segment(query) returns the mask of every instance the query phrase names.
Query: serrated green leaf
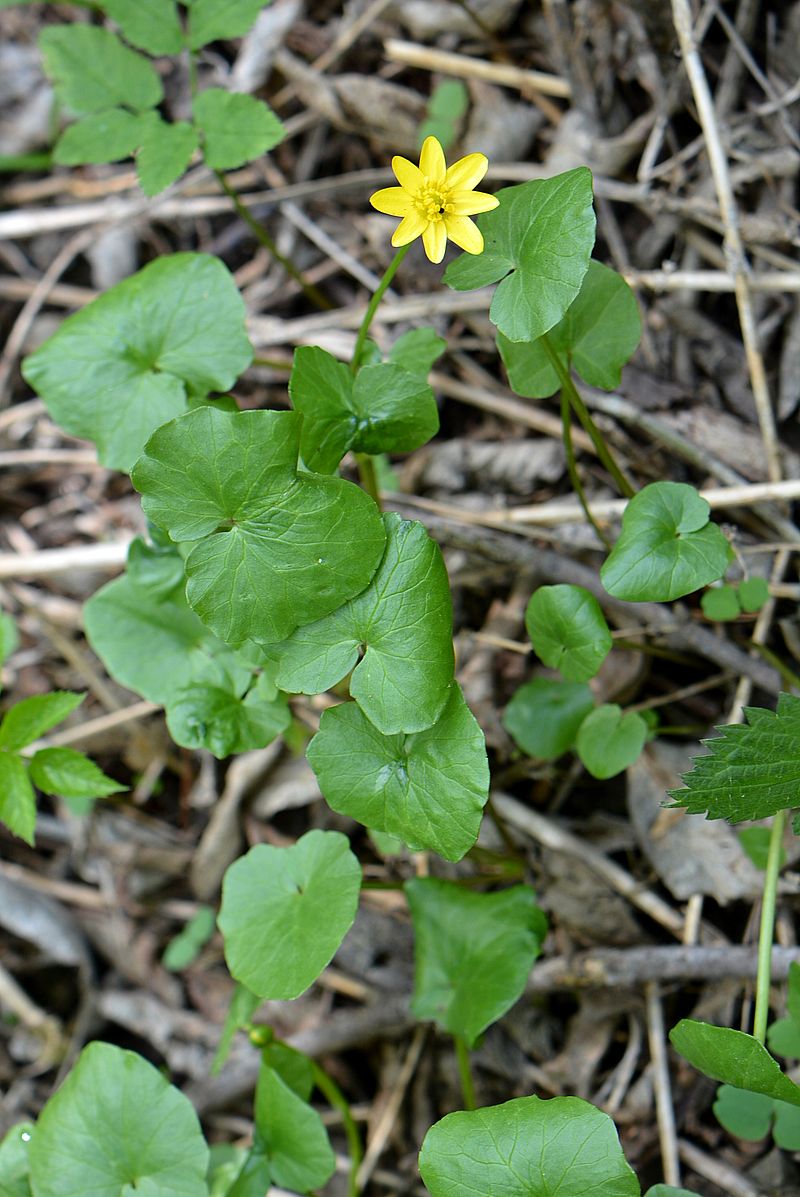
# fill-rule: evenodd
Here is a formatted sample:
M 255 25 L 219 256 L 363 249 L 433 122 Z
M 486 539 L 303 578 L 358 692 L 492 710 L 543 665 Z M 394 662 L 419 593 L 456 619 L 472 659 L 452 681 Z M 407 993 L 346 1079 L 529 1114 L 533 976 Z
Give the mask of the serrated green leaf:
M 585 1197 L 589 1194 L 605 1197 L 639 1197 L 640 1185 L 625 1159 L 612 1118 L 587 1102 L 575 1097 L 559 1097 L 546 1100 L 532 1096 L 473 1111 L 461 1111 L 447 1115 L 430 1129 L 424 1139 L 419 1160 L 420 1174 L 432 1197 L 475 1197 L 476 1193 L 517 1197 Z
M 534 649 L 545 665 L 558 670 L 568 681 L 585 682 L 595 675 L 614 643 L 597 599 L 581 586 L 566 584 L 540 586 L 532 596 L 526 609 L 525 624 Z
M 706 589 L 701 598 L 701 606 L 704 616 L 713 621 L 729 621 L 738 618 L 741 610 L 739 598 L 736 588 L 728 585 Z
M 520 749 L 531 756 L 543 760 L 557 759 L 573 746 L 581 723 L 595 705 L 589 686 L 582 683 L 557 681 L 537 677 L 518 689 L 507 706 L 502 723 Z
M 605 589 L 616 598 L 628 601 L 672 601 L 723 577 L 731 558 L 731 547 L 719 527 L 709 521 L 709 506 L 693 487 L 683 483 L 659 482 L 646 486 L 628 502 L 623 518 L 621 535 L 601 568 L 600 575 Z
M 335 1160 L 326 1131 L 318 1113 L 302 1099 L 283 1079 L 275 1069 L 262 1063 L 256 1089 L 255 1104 L 256 1146 L 267 1159 L 272 1179 L 277 1185 L 302 1193 L 323 1186 L 335 1171 Z
M 186 411 L 191 398 L 227 390 L 252 359 L 252 349 L 244 329 L 245 309 L 231 274 L 219 259 L 206 254 L 182 253 L 159 258 L 64 321 L 56 334 L 23 362 L 23 376 L 42 398 L 54 420 L 69 433 L 95 441 L 101 462 L 113 468 L 129 470 L 151 433 L 164 422 Z
M 61 135 L 53 150 L 53 162 L 64 165 L 115 162 L 130 156 L 139 145 L 148 122 L 146 117 L 120 108 L 112 108 L 104 111 L 90 114 L 67 127 Z
M 769 587 L 767 581 L 760 577 L 752 577 L 741 582 L 738 589 L 739 599 L 742 610 L 749 613 L 758 612 L 769 599 Z
M 439 549 L 422 525 L 389 512 L 383 519 L 387 537 L 385 554 L 369 586 L 357 597 L 323 619 L 298 629 L 290 639 L 275 648 L 278 684 L 284 691 L 313 694 L 329 689 L 353 670 L 349 692 L 381 734 L 421 731 L 432 725 L 443 711 L 453 677 L 452 606 L 446 569 Z
M 366 826 L 398 836 L 413 849 L 430 849 L 449 860 L 460 860 L 475 842 L 488 795 L 489 777 L 483 733 L 467 706 L 455 683 L 439 721 L 425 731 L 410 735 L 383 736 L 355 703 L 345 703 L 323 712 L 320 729 L 308 747 L 307 755 L 327 802 L 335 811 L 356 818 Z
M 717 728 L 719 736 L 700 742 L 710 750 L 708 755 L 694 760 L 692 771 L 681 776 L 686 788 L 668 791 L 669 796 L 692 813 L 707 813 L 708 818 L 724 818 L 731 822 L 765 818 L 796 805 L 800 783 L 800 698 L 781 693 L 776 712 L 760 708 L 745 708 L 746 724 L 735 724 Z
M 534 890 L 522 885 L 492 894 L 474 893 L 448 881 L 432 878 L 419 878 L 404 883 L 414 926 L 415 980 L 412 1010 L 417 1018 L 433 1020 L 450 1033 L 463 1036 L 470 1047 L 480 1034 L 505 1014 L 520 997 L 547 930 L 546 918 L 536 904 Z
M 31 1197 L 29 1182 L 28 1152 L 34 1124 L 24 1120 L 11 1127 L 0 1142 L 0 1197 Z
M 580 167 L 549 179 L 533 181 L 498 191 L 499 207 L 476 218 L 486 246 L 480 255 L 464 254 L 447 268 L 443 280 L 456 290 L 467 290 L 499 282 L 490 307 L 490 319 L 510 341 L 534 341 L 560 320 L 577 296 L 588 267 L 595 236 L 595 219 L 592 207 L 592 176 L 587 167 Z
M 413 329 L 400 336 L 393 344 L 389 353 L 389 361 L 403 369 L 426 379 L 431 368 L 447 348 L 447 342 L 430 327 Z
M 21 758 L 6 751 L 0 751 L 0 819 L 14 834 L 33 846 L 36 820 L 36 803 L 35 794 L 29 778 L 27 767 Z
M 154 56 L 179 54 L 184 47 L 184 37 L 175 0 L 103 0 L 103 7 L 109 16 L 119 25 L 124 36 L 128 42 Z
M 264 998 L 285 999 L 297 997 L 312 984 L 330 961 L 356 917 L 362 870 L 342 833 L 311 830 L 288 849 L 259 844 L 232 865 L 224 875 L 222 904 L 218 924 L 225 940 L 225 959 L 234 978 Z
M 603 704 L 589 713 L 581 724 L 576 737 L 575 747 L 577 754 L 591 776 L 604 780 L 617 775 L 637 760 L 646 741 L 648 729 L 645 720 L 635 711 L 624 715 L 618 704 Z
M 42 749 L 35 753 L 30 762 L 30 779 L 45 794 L 61 796 L 69 799 L 95 799 L 124 791 L 128 788 L 109 777 L 92 761 L 81 753 L 69 748 L 57 747 Z
M 197 131 L 192 125 L 182 121 L 171 123 L 156 118 L 148 121 L 145 127 L 136 161 L 139 184 L 146 195 L 153 197 L 181 177 L 188 166 L 199 141 Z
M 718 1089 L 713 1108 L 714 1115 L 720 1123 L 730 1134 L 747 1141 L 758 1141 L 768 1134 L 772 1123 L 774 1103 L 770 1097 L 724 1084 Z
M 271 680 L 262 675 L 248 695 L 242 699 L 233 689 L 197 684 L 180 691 L 167 707 L 167 726 L 175 742 L 190 748 L 204 747 L 220 758 L 264 747 L 284 731 L 291 721 L 291 715 L 284 695 L 278 693 Z
M 169 1083 L 154 1066 L 135 1053 L 101 1042 L 92 1042 L 85 1048 L 65 1081 L 45 1105 L 39 1117 L 29 1149 L 31 1181 L 35 1197 L 122 1197 L 134 1189 L 163 1197 L 207 1197 L 206 1175 L 209 1153 L 195 1112 L 188 1099 Z
M 247 33 L 261 10 L 265 5 L 265 0 L 191 0 L 189 15 L 189 45 L 194 51 L 213 41 L 242 36 Z
M 194 102 L 193 115 L 195 124 L 202 133 L 203 155 L 208 166 L 215 170 L 228 170 L 237 168 L 267 152 L 282 141 L 285 135 L 284 125 L 264 102 L 248 95 L 228 92 L 218 88 L 210 88 L 200 94 Z
M 175 541 L 198 541 L 186 557 L 187 600 L 203 621 L 227 643 L 235 645 L 254 640 L 269 643 L 286 638 L 297 626 L 321 618 L 363 590 L 369 583 L 383 555 L 386 534 L 376 504 L 352 482 L 297 471 L 302 416 L 297 413 L 260 410 L 229 414 L 204 406 L 161 427 L 153 434 L 132 475 L 148 517 L 166 529 Z
M 568 370 L 572 366 L 588 385 L 611 391 L 619 386 L 622 367 L 636 350 L 641 334 L 641 320 L 635 296 L 625 280 L 613 270 L 592 259 L 584 277 L 580 292 L 563 317 L 547 334 L 549 345 Z M 511 387 L 518 395 L 537 398 L 548 397 L 560 389 L 560 379 L 540 340 L 531 342 L 514 342 L 500 334 L 496 341 L 508 373 Z
M 672 1030 L 669 1037 L 677 1051 L 706 1076 L 733 1086 L 800 1106 L 800 1088 L 781 1072 L 779 1065 L 770 1055 L 762 1044 L 752 1036 L 743 1032 L 683 1018 Z
M 160 79 L 150 62 L 141 55 L 125 46 L 115 34 L 103 28 L 86 24 L 73 24 L 46 27 L 38 38 L 46 73 L 52 81 L 60 103 L 77 114 L 98 112 L 121 105 L 136 111 L 149 109 L 160 103 L 163 93 Z
M 0 724 L 0 747 L 9 751 L 15 751 L 30 744 L 67 717 L 84 700 L 85 694 L 62 691 L 55 691 L 48 694 L 34 696 L 20 701 L 7 711 Z

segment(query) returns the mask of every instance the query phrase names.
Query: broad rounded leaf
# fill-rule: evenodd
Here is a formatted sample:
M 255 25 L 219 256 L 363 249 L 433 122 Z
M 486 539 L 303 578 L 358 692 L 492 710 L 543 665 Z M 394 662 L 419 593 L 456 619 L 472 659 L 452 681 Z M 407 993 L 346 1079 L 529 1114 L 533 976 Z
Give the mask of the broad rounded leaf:
M 751 1092 L 728 1085 L 722 1085 L 718 1090 L 713 1106 L 713 1111 L 718 1121 L 730 1134 L 747 1141 L 758 1141 L 768 1134 L 772 1122 L 774 1107 L 773 1099 L 760 1093 Z
M 237 645 L 252 640 L 268 643 L 286 638 L 299 625 L 321 618 L 367 587 L 383 555 L 385 532 L 377 506 L 360 488 L 344 480 L 297 472 L 302 417 L 297 413 L 258 410 L 232 414 L 204 406 L 156 430 L 131 476 L 142 496 L 146 515 L 178 541 L 197 541 L 186 559 L 187 600 L 204 622 L 227 643 Z
M 761 577 L 752 577 L 742 581 L 739 586 L 738 592 L 742 610 L 749 613 L 759 611 L 769 598 L 769 587 L 767 581 Z
M 23 1121 L 12 1126 L 0 1142 L 0 1197 L 30 1197 L 28 1154 L 34 1126 L 31 1122 Z
M 353 670 L 349 692 L 376 728 L 385 735 L 419 731 L 431 726 L 442 712 L 453 676 L 452 607 L 446 569 L 439 548 L 419 523 L 404 520 L 394 512 L 383 516 L 387 535 L 385 555 L 369 586 L 354 599 L 325 618 L 298 629 L 289 640 L 275 648 L 278 684 L 286 691 L 312 694 L 326 691 Z M 359 663 L 361 648 L 366 650 Z
M 518 689 L 507 706 L 503 719 L 503 724 L 518 746 L 530 756 L 544 760 L 557 759 L 573 746 L 581 723 L 595 705 L 591 691 L 585 684 L 536 678 Z
M 335 1169 L 335 1159 L 328 1136 L 319 1114 L 289 1086 L 274 1068 L 262 1064 L 256 1088 L 255 1105 L 256 1149 L 265 1156 L 273 1183 L 299 1193 L 306 1193 L 327 1183 Z
M 524 884 L 496 893 L 473 893 L 452 882 L 431 878 L 419 878 L 404 883 L 413 921 L 415 952 L 415 981 L 412 1010 L 417 1018 L 435 1020 L 443 1029 L 465 1038 L 470 1047 L 485 1029 L 504 1015 L 521 996 L 531 968 L 539 953 L 547 928 L 546 918 L 536 904 L 534 891 Z
M 623 518 L 621 534 L 600 572 L 604 588 L 616 598 L 628 601 L 672 601 L 717 580 L 725 573 L 732 555 L 729 543 L 720 529 L 709 521 L 709 506 L 693 487 L 683 483 L 659 482 L 646 486 L 628 502 Z
M 204 159 L 211 168 L 217 170 L 234 169 L 260 156 L 283 140 L 286 132 L 282 123 L 264 102 L 249 95 L 233 93 L 217 88 L 210 88 L 200 94 L 195 101 L 193 109 L 194 122 L 202 133 Z
M 715 621 L 729 621 L 738 618 L 741 611 L 739 596 L 736 588 L 728 585 L 706 589 L 701 598 L 701 607 L 704 615 L 709 619 Z
M 455 683 L 439 721 L 425 731 L 409 735 L 383 736 L 354 703 L 345 703 L 323 712 L 319 731 L 310 743 L 307 755 L 327 802 L 336 811 L 359 820 L 368 827 L 397 836 L 413 849 L 430 849 L 449 860 L 460 860 L 475 842 L 488 795 L 489 775 L 483 735 Z
M 245 35 L 264 6 L 264 0 L 215 0 L 192 0 L 189 15 L 189 44 L 191 49 L 196 50 L 212 41 L 237 37 Z
M 89 114 L 66 128 L 54 147 L 53 160 L 60 164 L 68 165 L 115 162 L 130 156 L 141 143 L 146 128 L 149 123 L 148 117 L 119 108 L 113 108 L 102 112 Z
M 70 24 L 46 27 L 39 38 L 46 73 L 51 79 L 60 102 L 75 113 L 97 112 L 120 105 L 136 110 L 150 109 L 160 103 L 163 93 L 159 76 L 148 60 L 123 44 L 117 36 L 108 30 L 87 24 Z
M 547 334 L 549 344 L 567 368 L 573 367 L 588 385 L 611 391 L 619 385 L 622 367 L 636 350 L 641 334 L 641 320 L 635 296 L 625 280 L 613 270 L 592 259 L 583 281 L 580 292 L 563 317 Z M 514 342 L 499 333 L 497 343 L 508 373 L 511 387 L 516 393 L 527 397 L 542 398 L 552 395 L 561 387 L 559 377 L 540 341 Z
M 136 161 L 138 179 L 144 194 L 154 196 L 178 179 L 184 173 L 198 144 L 198 135 L 194 126 L 182 121 L 168 123 L 156 117 L 147 121 Z
M 408 371 L 426 379 L 431 368 L 447 348 L 447 342 L 430 327 L 415 328 L 401 335 L 392 345 L 389 354 L 390 361 Z
M 206 1174 L 209 1153 L 195 1112 L 189 1100 L 168 1082 L 154 1066 L 135 1053 L 101 1042 L 94 1042 L 85 1048 L 64 1083 L 44 1106 L 35 1129 L 29 1152 L 31 1179 L 34 1197 L 127 1197 L 133 1189 L 164 1197 L 207 1197 Z
M 559 1097 L 545 1100 L 532 1095 L 480 1110 L 451 1113 L 427 1131 L 418 1160 L 423 1181 L 433 1197 L 475 1197 L 476 1193 L 500 1197 L 585 1197 L 640 1197 L 640 1185 L 625 1159 L 612 1118 L 587 1102 L 576 1097 Z
M 541 586 L 532 595 L 526 610 L 525 623 L 535 651 L 545 665 L 558 670 L 568 681 L 585 682 L 595 675 L 612 647 L 613 641 L 601 608 L 596 598 L 580 586 L 568 584 Z
M 224 939 L 226 961 L 233 977 L 263 998 L 292 999 L 304 992 L 327 966 L 355 919 L 362 872 L 344 834 L 311 830 L 292 846 L 283 849 L 260 843 L 232 865 L 225 874 L 219 923 Z
M 103 0 L 103 7 L 108 15 L 119 25 L 126 40 L 135 46 L 154 56 L 179 54 L 184 47 L 183 33 L 175 0 Z
M 578 731 L 575 746 L 578 756 L 590 774 L 599 779 L 605 779 L 615 776 L 637 760 L 647 739 L 648 727 L 643 717 L 634 711 L 624 715 L 618 704 L 604 704 L 587 714 Z
M 23 376 L 44 400 L 53 419 L 69 433 L 94 440 L 101 461 L 110 467 L 129 470 L 149 436 L 159 425 L 187 410 L 190 399 L 229 389 L 252 359 L 252 350 L 244 329 L 245 308 L 231 275 L 220 260 L 207 254 L 182 253 L 161 257 L 65 320 L 57 332 L 23 362 Z
M 712 1079 L 795 1105 L 800 1107 L 800 1087 L 783 1074 L 779 1065 L 760 1042 L 750 1035 L 740 1031 L 683 1018 L 671 1031 L 669 1037 L 675 1049 L 701 1072 Z
M 263 675 L 244 699 L 228 688 L 198 684 L 179 691 L 167 709 L 167 727 L 177 743 L 190 748 L 206 747 L 219 758 L 264 747 L 288 727 L 291 717 L 284 695 L 278 693 L 269 679 Z
M 595 219 L 592 207 L 592 176 L 587 167 L 580 167 L 545 180 L 537 180 L 498 191 L 499 207 L 476 218 L 485 240 L 485 251 L 479 255 L 464 254 L 447 268 L 443 281 L 459 291 L 499 282 L 490 307 L 490 319 L 510 341 L 534 341 L 555 325 L 562 317 L 577 296 L 588 267 L 595 236 Z
M 33 846 L 36 820 L 36 800 L 25 763 L 17 756 L 5 751 L 0 751 L 0 819 L 14 834 Z

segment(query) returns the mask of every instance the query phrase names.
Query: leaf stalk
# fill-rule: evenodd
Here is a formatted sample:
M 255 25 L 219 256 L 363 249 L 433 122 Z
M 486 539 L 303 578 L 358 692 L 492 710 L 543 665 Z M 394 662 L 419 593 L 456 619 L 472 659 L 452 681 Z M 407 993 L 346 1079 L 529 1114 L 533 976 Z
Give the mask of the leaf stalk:
M 786 810 L 774 814 L 770 837 L 764 884 L 759 934 L 753 1035 L 763 1046 L 765 1042 L 769 1010 L 771 975 L 771 959 L 776 909 L 778 877 L 780 872 L 783 838 L 786 821 Z

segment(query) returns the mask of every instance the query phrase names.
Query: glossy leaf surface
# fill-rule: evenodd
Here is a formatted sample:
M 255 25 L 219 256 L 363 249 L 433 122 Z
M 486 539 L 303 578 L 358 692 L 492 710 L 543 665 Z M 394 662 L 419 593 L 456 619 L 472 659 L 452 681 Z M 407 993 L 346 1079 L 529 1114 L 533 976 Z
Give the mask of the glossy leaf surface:
M 800 1106 L 800 1088 L 781 1072 L 780 1067 L 761 1043 L 752 1036 L 743 1032 L 684 1018 L 672 1030 L 669 1037 L 674 1047 L 701 1072 L 713 1079 L 747 1090 Z

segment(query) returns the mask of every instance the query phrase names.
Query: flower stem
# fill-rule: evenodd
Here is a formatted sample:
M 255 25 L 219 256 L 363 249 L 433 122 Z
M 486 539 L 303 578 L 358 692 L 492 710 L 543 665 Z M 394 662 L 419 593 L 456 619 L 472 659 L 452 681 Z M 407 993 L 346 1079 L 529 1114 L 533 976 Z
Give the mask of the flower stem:
M 464 1103 L 467 1110 L 476 1110 L 476 1098 L 470 1062 L 469 1050 L 463 1036 L 459 1034 L 454 1034 L 454 1041 Z
M 759 934 L 753 1035 L 761 1044 L 765 1043 L 769 1008 L 771 976 L 771 958 L 775 918 L 778 879 L 780 871 L 783 840 L 786 818 L 786 810 L 774 814 L 770 837 L 764 884 Z
M 571 408 L 566 390 L 562 388 L 560 404 L 562 425 L 562 438 L 564 446 L 569 477 L 574 491 L 583 509 L 587 519 L 600 540 L 610 552 L 612 546 L 610 540 L 601 529 L 590 510 L 580 478 L 577 467 L 572 438 L 571 419 Z
M 600 460 L 613 478 L 621 494 L 627 498 L 632 498 L 637 491 L 615 460 L 602 434 L 596 425 L 583 400 L 573 383 L 569 372 L 554 349 L 547 335 L 545 333 L 540 339 L 543 348 L 560 381 L 562 392 L 566 393 L 572 408 L 584 429 L 591 439 Z
M 357 1174 L 363 1158 L 363 1152 L 360 1134 L 347 1100 L 337 1084 L 316 1062 L 312 1060 L 314 1082 L 332 1106 L 341 1112 L 350 1154 L 350 1169 L 348 1183 L 348 1197 L 358 1197 L 359 1191 L 357 1180 Z
M 361 357 L 371 324 L 383 296 L 391 283 L 411 244 L 409 243 L 398 249 L 371 298 L 363 318 L 358 333 L 351 365 L 352 374 L 356 374 L 359 368 Z
M 215 169 L 214 174 L 226 194 L 230 199 L 237 213 L 251 231 L 257 240 L 300 286 L 308 299 L 321 309 L 330 310 L 335 306 L 316 286 L 308 282 L 290 259 L 281 253 L 272 237 L 265 227 L 256 220 L 248 209 L 242 202 L 238 194 L 229 183 L 221 171 Z
M 382 506 L 379 486 L 373 457 L 368 453 L 354 453 L 359 474 L 359 478 L 362 488 L 370 495 L 380 510 Z

